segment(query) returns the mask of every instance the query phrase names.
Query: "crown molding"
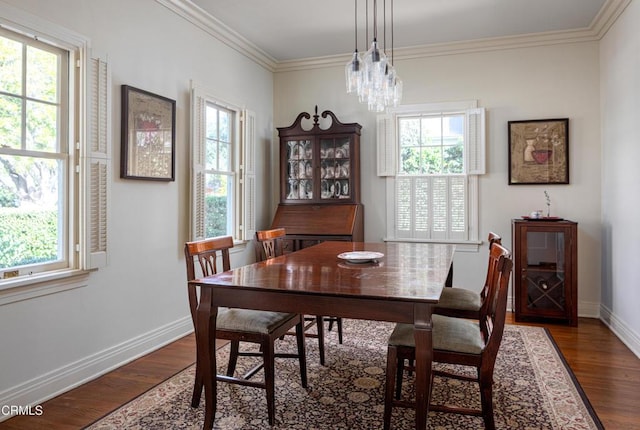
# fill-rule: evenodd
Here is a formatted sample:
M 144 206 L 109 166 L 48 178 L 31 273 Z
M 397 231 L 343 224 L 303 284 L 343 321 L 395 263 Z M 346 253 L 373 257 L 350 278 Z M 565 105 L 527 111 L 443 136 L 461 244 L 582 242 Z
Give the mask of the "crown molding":
M 458 54 L 561 44 L 598 41 L 602 38 L 632 0 L 607 0 L 588 28 L 572 30 L 539 33 L 425 45 L 394 49 L 395 61 Z M 342 66 L 350 59 L 351 53 L 336 55 L 284 61 L 279 62 L 220 21 L 188 0 L 155 0 L 230 47 L 272 72 L 276 73 Z
M 607 0 L 588 28 L 572 30 L 537 33 L 453 42 L 425 45 L 394 49 L 394 60 L 397 61 L 438 56 L 509 49 L 513 49 L 560 44 L 589 42 L 597 41 L 602 38 L 632 0 Z M 346 65 L 353 53 L 344 53 L 346 54 L 278 62 L 275 69 L 276 73 Z
M 597 34 L 599 40 L 603 37 L 630 3 L 633 0 L 607 0 L 589 27 Z
M 170 10 L 231 48 L 244 55 L 248 58 L 269 71 L 274 72 L 276 68 L 277 61 L 272 57 L 216 18 L 188 0 L 156 0 L 156 2 L 166 7 Z
M 560 44 L 595 41 L 598 37 L 590 30 L 571 30 L 569 31 L 540 33 L 532 34 L 472 40 L 468 41 L 440 43 L 403 48 L 395 48 L 394 53 L 394 62 L 413 59 L 469 53 L 521 48 Z M 278 62 L 275 71 L 276 73 L 327 67 L 334 67 L 346 64 L 353 53 L 344 53 L 346 54 Z

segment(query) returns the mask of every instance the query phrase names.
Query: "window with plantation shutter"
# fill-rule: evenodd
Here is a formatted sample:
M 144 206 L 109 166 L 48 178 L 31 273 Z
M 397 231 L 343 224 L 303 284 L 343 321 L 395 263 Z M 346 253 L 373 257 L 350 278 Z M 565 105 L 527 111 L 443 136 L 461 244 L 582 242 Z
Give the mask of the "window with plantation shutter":
M 0 147 L 0 239 L 0 305 L 84 286 L 90 270 L 108 265 L 108 214 L 111 179 L 111 131 L 110 104 L 111 86 L 110 75 L 105 56 L 96 55 L 89 47 L 91 41 L 79 34 L 0 2 L 0 61 L 2 72 L 0 83 L 0 137 L 4 143 Z
M 377 144 L 377 175 L 387 177 L 387 240 L 430 241 L 465 243 L 478 243 L 478 176 L 485 173 L 485 143 L 484 108 L 477 108 L 476 102 L 462 102 L 404 106 L 378 117 Z
M 191 135 L 192 169 L 191 192 L 191 240 L 224 235 L 230 235 L 237 241 L 249 241 L 255 233 L 255 115 L 250 111 L 241 109 L 214 96 L 205 88 L 194 86 L 191 93 L 191 114 L 192 122 Z

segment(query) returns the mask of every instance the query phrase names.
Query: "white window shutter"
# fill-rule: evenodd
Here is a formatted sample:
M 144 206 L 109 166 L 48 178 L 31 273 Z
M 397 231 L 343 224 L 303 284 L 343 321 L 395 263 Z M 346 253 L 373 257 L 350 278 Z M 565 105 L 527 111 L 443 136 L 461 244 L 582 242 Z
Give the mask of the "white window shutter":
M 106 266 L 108 262 L 108 214 L 110 194 L 111 174 L 111 135 L 110 131 L 111 81 L 110 71 L 106 61 L 102 58 L 89 58 L 87 68 L 87 144 L 83 150 L 84 155 L 85 211 L 85 225 L 83 267 L 87 269 L 94 269 Z
M 466 130 L 467 135 L 465 140 L 468 144 L 465 152 L 467 171 L 468 174 L 475 175 L 486 174 L 486 157 L 485 159 L 486 145 L 485 114 L 485 108 L 476 108 L 466 110 L 467 125 Z
M 191 107 L 192 129 L 190 134 L 191 138 L 191 188 L 190 200 L 191 205 L 190 224 L 190 240 L 197 240 L 205 238 L 205 176 L 204 172 L 205 162 L 205 114 L 206 102 L 205 98 L 200 95 L 197 89 L 192 88 L 191 93 Z
M 400 238 L 407 238 L 411 237 L 412 231 L 412 226 L 411 224 L 413 208 L 412 183 L 412 178 L 399 176 L 396 178 L 395 199 L 396 197 L 395 225 L 395 237 Z
M 393 115 L 386 114 L 377 116 L 377 137 L 376 141 L 377 147 L 377 176 L 394 176 L 397 170 L 396 163 L 395 123 Z
M 255 164 L 256 160 L 255 113 L 247 110 L 243 110 L 242 114 L 241 171 L 241 177 L 240 181 L 241 193 L 240 199 L 241 203 L 241 219 L 240 240 L 252 240 L 256 230 L 256 185 Z
M 448 189 L 449 201 L 449 239 L 455 239 L 466 240 L 468 231 L 467 220 L 467 201 L 468 203 L 467 178 L 464 176 L 452 176 L 448 178 L 449 180 Z

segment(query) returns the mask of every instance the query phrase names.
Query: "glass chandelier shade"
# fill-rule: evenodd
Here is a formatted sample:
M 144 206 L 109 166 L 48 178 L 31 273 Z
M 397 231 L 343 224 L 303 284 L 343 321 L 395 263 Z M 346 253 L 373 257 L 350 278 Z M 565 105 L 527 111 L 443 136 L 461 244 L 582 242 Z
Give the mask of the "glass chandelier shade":
M 361 58 L 358 52 L 357 47 L 351 59 L 345 67 L 347 94 L 357 94 L 361 103 L 366 103 L 370 111 L 382 112 L 389 106 L 397 106 L 402 100 L 402 80 L 398 77 L 395 69 L 383 50 L 379 48 L 375 32 L 377 24 L 374 12 L 374 37 L 369 50 Z M 377 6 L 374 0 L 374 11 Z M 356 14 L 357 16 L 357 0 L 356 1 Z
M 359 92 L 362 85 L 363 69 L 363 63 L 360 55 L 357 49 L 356 49 L 350 61 L 346 64 L 345 68 L 346 86 L 348 94 L 357 93 Z

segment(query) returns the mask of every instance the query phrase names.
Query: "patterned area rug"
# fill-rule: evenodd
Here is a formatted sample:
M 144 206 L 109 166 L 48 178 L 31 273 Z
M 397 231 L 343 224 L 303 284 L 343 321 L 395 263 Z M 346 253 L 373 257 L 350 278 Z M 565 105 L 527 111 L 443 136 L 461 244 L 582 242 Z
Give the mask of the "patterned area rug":
M 346 429 L 382 429 L 386 342 L 394 326 L 389 323 L 353 320 L 344 320 L 344 344 L 338 344 L 335 329 L 326 335 L 326 366 L 320 366 L 316 339 L 307 338 L 308 389 L 301 388 L 297 360 L 279 359 L 276 363 L 276 426 L 268 426 L 265 395 L 261 389 L 218 383 L 218 406 L 214 429 Z M 507 325 L 494 372 L 494 410 L 497 429 L 603 429 L 600 422 L 546 330 L 535 327 Z M 204 418 L 204 397 L 199 409 L 189 406 L 195 369 L 191 366 L 90 426 L 90 430 L 141 429 L 201 429 Z M 479 396 L 476 384 L 435 377 L 432 402 L 479 407 Z M 430 412 L 428 428 L 433 429 L 482 429 L 482 418 Z M 396 408 L 392 420 L 392 429 L 413 429 L 414 411 Z M 277 344 L 277 350 L 295 350 L 295 337 L 288 336 Z M 225 367 L 228 350 L 227 346 L 218 351 L 219 372 Z M 408 375 L 402 389 L 410 390 L 412 385 Z M 262 371 L 254 377 L 262 377 Z

